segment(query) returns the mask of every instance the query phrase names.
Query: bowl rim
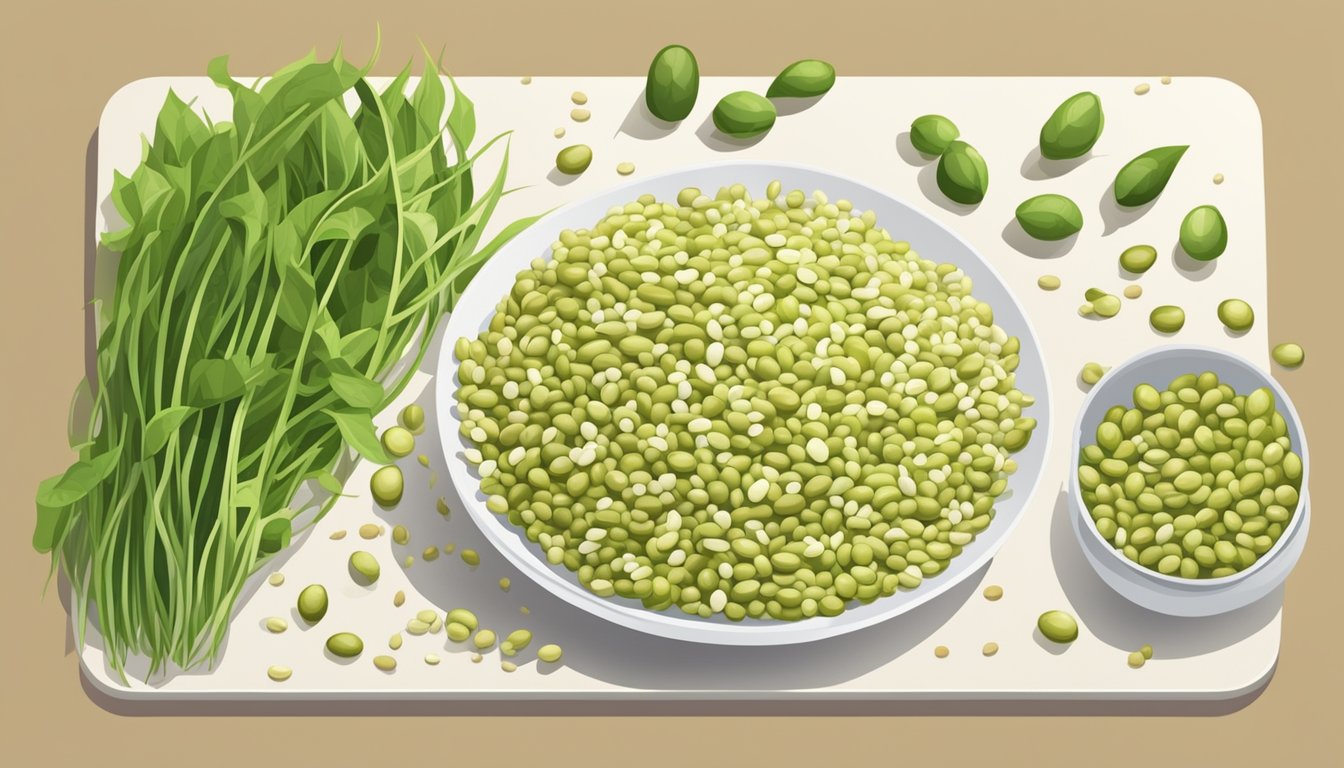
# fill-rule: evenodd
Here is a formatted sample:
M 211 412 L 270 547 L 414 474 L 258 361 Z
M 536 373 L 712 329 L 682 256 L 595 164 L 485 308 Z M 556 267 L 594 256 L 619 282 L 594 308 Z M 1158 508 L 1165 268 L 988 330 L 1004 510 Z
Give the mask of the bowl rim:
M 452 346 L 459 334 L 452 321 L 463 314 L 455 313 L 448 318 L 435 375 L 436 418 L 454 491 L 481 534 L 513 565 L 550 594 L 594 616 L 642 633 L 706 645 L 733 646 L 768 646 L 813 642 L 853 632 L 889 620 L 934 600 L 982 570 L 991 561 L 1032 506 L 1046 471 L 1054 438 L 1052 429 L 1036 430 L 1034 437 L 1042 440 L 1041 462 L 1029 481 L 1020 487 L 1021 503 L 1015 515 L 999 523 L 997 538 L 978 552 L 958 557 L 959 572 L 953 580 L 931 583 L 883 611 L 883 597 L 865 605 L 854 605 L 837 617 L 816 616 L 800 621 L 731 622 L 651 610 L 632 600 L 599 596 L 566 578 L 534 548 L 538 545 L 519 536 L 520 530 L 485 509 L 480 499 L 479 476 L 459 454 L 468 446 L 455 429 L 458 421 L 453 409 L 455 355 Z M 528 228 L 562 226 L 576 211 L 608 197 L 645 193 L 649 187 L 684 176 L 688 185 L 696 173 L 718 177 L 730 170 L 739 176 L 754 172 L 775 171 L 815 176 L 848 188 L 845 198 L 857 191 L 919 217 L 964 249 L 999 287 L 1022 321 L 1015 334 L 1025 346 L 1037 350 L 1042 375 L 1034 405 L 1043 409 L 1037 421 L 1053 424 L 1053 400 L 1045 350 L 1024 305 L 989 259 L 950 226 L 903 199 L 861 180 L 813 166 L 787 162 L 743 159 L 688 165 L 602 188 L 549 211 Z M 491 295 L 482 310 L 469 313 L 480 320 L 470 325 L 472 335 L 494 314 L 499 297 Z M 474 279 L 459 298 L 459 307 L 470 301 L 473 287 L 479 292 L 483 283 Z M 493 258 L 481 270 L 502 269 Z M 508 267 L 514 274 L 522 263 Z M 526 551 L 516 549 L 525 543 Z
M 1100 544 L 1114 561 L 1122 564 L 1125 570 L 1165 586 L 1180 587 L 1183 591 L 1198 592 L 1224 589 L 1250 579 L 1278 557 L 1286 547 L 1286 542 L 1297 534 L 1306 515 L 1309 458 L 1305 428 L 1291 399 L 1281 385 L 1271 374 L 1240 355 L 1220 348 L 1194 344 L 1167 344 L 1140 352 L 1111 369 L 1088 394 L 1080 407 L 1071 435 L 1072 451 L 1070 459 L 1070 494 L 1079 528 L 1086 528 L 1095 541 Z M 1099 532 L 1082 497 L 1078 475 L 1085 417 L 1106 389 L 1106 379 L 1120 372 L 1142 368 L 1153 361 L 1189 352 L 1205 353 L 1241 366 L 1255 373 L 1271 390 L 1282 407 L 1279 412 L 1286 412 L 1285 419 L 1295 427 L 1300 439 L 1296 452 L 1302 461 L 1301 491 L 1287 527 L 1269 550 L 1248 568 L 1228 576 L 1204 579 L 1189 579 L 1160 573 L 1130 560 Z

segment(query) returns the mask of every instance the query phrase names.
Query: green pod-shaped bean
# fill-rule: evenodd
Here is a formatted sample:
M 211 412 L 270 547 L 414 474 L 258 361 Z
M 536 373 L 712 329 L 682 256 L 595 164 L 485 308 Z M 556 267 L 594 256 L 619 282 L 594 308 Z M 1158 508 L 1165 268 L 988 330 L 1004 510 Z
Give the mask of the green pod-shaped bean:
M 739 138 L 750 138 L 768 131 L 774 124 L 776 117 L 776 110 L 773 104 L 766 98 L 748 91 L 736 91 L 725 96 L 718 102 L 713 111 L 712 117 L 714 124 L 719 131 L 727 135 Z
M 1226 223 L 1218 209 L 1211 205 L 1202 205 L 1191 210 L 1182 221 L 1179 232 L 1179 240 L 1182 250 L 1193 259 L 1200 261 L 1210 261 L 1219 257 L 1226 249 L 1228 236 Z
M 1120 170 L 1114 181 L 1114 198 L 1119 205 L 1126 207 L 1138 207 L 1154 200 L 1164 189 L 1181 158 L 1188 149 L 1188 145 L 1155 148 L 1137 156 Z
M 910 140 L 915 149 L 927 155 L 940 156 L 947 150 L 950 144 L 960 136 L 959 129 L 951 120 L 941 115 L 929 114 L 917 118 L 912 122 L 910 130 Z
M 1051 241 L 1060 240 L 1079 232 L 1083 225 L 1082 215 L 1077 205 L 1067 197 L 1055 194 L 1043 194 L 1029 199 L 1020 204 L 1016 210 L 1016 218 L 1026 233 L 1037 239 Z
M 657 53 L 650 65 L 646 81 L 645 102 L 651 114 L 662 120 L 670 122 L 680 121 L 689 115 L 698 96 L 699 78 L 698 63 L 693 53 L 686 47 L 674 44 L 665 47 Z
M 983 158 L 975 148 L 960 140 L 954 140 L 948 144 L 938 163 L 936 178 L 939 189 L 950 199 L 961 204 L 974 205 L 982 201 L 987 191 L 989 180 L 987 166 Z
M 835 80 L 835 71 L 833 66 L 826 62 L 814 59 L 804 59 L 789 65 L 777 75 L 767 91 L 767 98 L 807 98 L 823 95 L 833 87 Z
M 1054 160 L 1077 158 L 1087 153 L 1095 144 L 1102 132 L 1104 125 L 1104 115 L 1099 97 L 1091 92 L 1082 92 L 1070 97 L 1060 104 L 1041 128 L 1039 140 L 1040 151 L 1043 157 Z

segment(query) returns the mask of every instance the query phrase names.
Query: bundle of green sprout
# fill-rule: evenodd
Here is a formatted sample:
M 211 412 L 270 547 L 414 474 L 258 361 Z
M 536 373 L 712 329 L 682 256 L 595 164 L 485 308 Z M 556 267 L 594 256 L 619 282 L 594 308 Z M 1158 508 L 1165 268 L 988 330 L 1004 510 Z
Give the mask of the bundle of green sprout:
M 473 200 L 474 107 L 453 85 L 452 106 L 433 62 L 408 99 L 409 65 L 380 93 L 338 53 L 329 61 L 301 60 L 252 88 L 229 77 L 226 58 L 210 63 L 209 76 L 233 97 L 231 122 L 211 122 L 170 92 L 134 173 L 116 177 L 111 196 L 127 227 L 103 236 L 103 246 L 120 255 L 115 285 L 98 338 L 95 400 L 76 464 L 40 485 L 35 548 L 49 552 L 70 579 L 80 633 L 94 610 L 111 666 L 121 672 L 130 653 L 147 655 L 151 674 L 170 662 L 185 668 L 216 655 L 243 582 L 267 556 L 287 546 L 294 529 L 324 513 L 342 489 L 333 471 L 349 446 L 374 461 L 388 461 L 374 434 L 372 419 L 402 388 L 425 352 L 434 326 L 481 263 L 527 222 L 516 222 L 483 247 L 478 240 L 502 193 L 508 155 L 488 190 Z M 352 92 L 359 103 L 352 115 L 345 102 Z M 409 346 L 414 362 L 398 365 Z

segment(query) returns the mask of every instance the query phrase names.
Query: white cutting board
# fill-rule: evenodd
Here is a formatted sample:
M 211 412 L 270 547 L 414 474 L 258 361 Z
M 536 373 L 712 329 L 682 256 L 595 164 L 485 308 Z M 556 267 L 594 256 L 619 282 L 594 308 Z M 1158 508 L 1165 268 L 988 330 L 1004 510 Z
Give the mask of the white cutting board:
M 1144 702 L 1185 702 L 1182 711 L 1224 711 L 1250 700 L 1271 677 L 1279 649 L 1282 592 L 1238 612 L 1206 619 L 1173 619 L 1139 609 L 1110 592 L 1086 565 L 1069 528 L 1064 495 L 1070 428 L 1084 396 L 1076 377 L 1084 361 L 1113 365 L 1163 340 L 1148 329 L 1147 314 L 1156 304 L 1177 303 L 1188 310 L 1186 328 L 1172 340 L 1225 348 L 1268 367 L 1262 142 L 1258 108 L 1245 90 L 1218 78 L 1178 78 L 1165 86 L 1156 78 L 841 78 L 830 93 L 806 109 L 786 115 L 758 142 L 730 142 L 714 133 L 708 116 L 719 96 L 737 89 L 765 90 L 767 78 L 705 78 L 692 116 L 672 131 L 650 124 L 642 105 L 642 78 L 463 78 L 459 85 L 477 106 L 479 139 L 512 129 L 509 185 L 527 187 L 503 200 L 494 226 L 578 199 L 617 183 L 616 163 L 634 161 L 636 177 L 729 157 L 809 164 L 885 190 L 954 228 L 991 262 L 1025 306 L 1046 354 L 1055 408 L 1053 447 L 1033 505 L 986 571 L 928 605 L 868 630 L 810 645 L 769 648 L 709 647 L 647 637 L 583 614 L 527 582 L 492 550 L 459 509 L 447 521 L 434 510 L 438 496 L 456 504 L 437 441 L 429 374 L 421 374 L 379 425 L 390 425 L 399 406 L 417 399 L 431 412 L 416 451 L 428 454 L 430 470 L 406 459 L 407 495 L 396 511 L 380 511 L 366 492 L 370 466 L 358 465 L 347 487 L 360 495 L 340 501 L 312 533 L 250 582 L 216 667 L 123 682 L 107 668 L 95 633 L 81 654 L 91 693 L 112 709 L 181 701 L 205 711 L 251 711 L 255 701 L 351 702 L 357 711 L 388 712 L 449 700 L 572 700 L 597 709 L 604 700 L 754 700 L 776 702 L 819 700 L 881 702 L 1001 702 L 1033 701 L 1045 707 L 1153 710 Z M 103 112 L 97 142 L 97 228 L 116 215 L 107 199 L 114 169 L 130 173 L 168 88 L 224 120 L 229 100 L 204 77 L 137 80 L 116 92 Z M 949 203 L 936 191 L 932 166 L 916 156 L 903 136 L 913 118 L 932 111 L 950 116 L 990 164 L 989 196 L 975 211 Z M 470 607 L 500 635 L 525 626 L 536 638 L 511 674 L 502 671 L 497 649 L 473 664 L 470 650 L 439 635 L 409 636 L 398 653 L 385 644 L 420 608 Z M 1083 89 L 1099 93 L 1106 112 L 1105 132 L 1089 159 L 1043 170 L 1034 151 L 1040 125 L 1062 99 Z M 1163 196 L 1142 217 L 1121 213 L 1106 202 L 1115 172 L 1137 153 L 1169 143 L 1191 145 Z M 1079 203 L 1087 224 L 1069 250 L 1026 242 L 1011 224 L 1016 204 L 1044 191 L 1065 194 Z M 1229 223 L 1230 244 L 1222 258 L 1194 273 L 1172 261 L 1179 221 L 1191 207 L 1216 203 Z M 1120 250 L 1140 242 L 1157 246 L 1160 261 L 1138 281 L 1145 293 L 1113 319 L 1099 322 L 1077 316 L 1085 288 L 1097 286 L 1118 294 L 1127 282 L 1116 266 Z M 1071 611 L 1080 621 L 1081 637 L 1065 649 L 1037 639 L 1034 619 L 1054 607 Z M 293 609 L 298 590 L 315 581 L 328 586 L 331 610 L 318 627 L 303 631 Z M 1250 302 L 1259 317 L 1255 329 L 1240 338 L 1227 335 L 1215 316 L 1216 303 L 1232 295 Z M 579 141 L 595 150 L 592 168 L 573 181 L 553 173 L 555 152 Z M 346 557 L 355 549 L 371 550 L 382 562 L 382 578 L 373 589 L 358 588 L 347 575 Z M 367 650 L 354 663 L 336 663 L 323 655 L 325 637 L 343 629 L 363 635 Z M 355 530 L 367 521 L 410 528 L 410 547 L 395 546 L 388 535 L 364 542 Z M 422 548 L 449 543 L 481 552 L 481 566 L 470 569 L 455 555 L 422 562 Z M 566 649 L 562 665 L 538 664 L 533 654 L 541 643 L 558 643 Z M 586 92 L 593 118 L 581 124 L 569 118 L 573 90 Z M 1156 654 L 1142 670 L 1129 669 L 1125 656 L 1147 642 Z M 289 618 L 290 630 L 275 636 L 261 626 L 268 615 Z M 295 669 L 289 682 L 272 683 L 265 672 L 274 663 Z M 400 664 L 391 675 L 373 668 L 371 657 L 393 654 Z M 1035 285 L 1045 273 L 1061 276 L 1064 288 L 1047 294 Z M 1004 598 L 992 603 L 979 594 L 989 584 L 1003 585 Z M 287 577 L 279 588 L 264 582 L 274 569 Z M 483 176 L 497 168 L 498 152 L 478 168 Z M 992 640 L 998 655 L 985 658 L 980 649 Z M 391 603 L 398 589 L 408 596 L 401 609 Z M 938 644 L 952 649 L 949 658 L 934 658 Z M 431 651 L 443 659 L 436 667 L 422 661 Z M 502 576 L 514 582 L 507 594 L 496 584 Z M 338 528 L 350 531 L 344 541 L 329 540 Z

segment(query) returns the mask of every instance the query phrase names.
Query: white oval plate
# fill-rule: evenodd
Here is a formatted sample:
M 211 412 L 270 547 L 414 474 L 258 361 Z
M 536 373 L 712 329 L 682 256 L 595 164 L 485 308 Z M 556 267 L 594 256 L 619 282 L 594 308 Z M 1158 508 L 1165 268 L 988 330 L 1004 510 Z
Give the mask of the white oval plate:
M 720 162 L 621 184 L 602 193 L 557 209 L 516 237 L 487 262 L 465 290 L 446 324 L 434 387 L 438 425 L 452 482 L 468 513 L 486 537 L 514 566 L 555 596 L 587 612 L 630 629 L 676 640 L 723 645 L 762 646 L 811 642 L 851 632 L 890 619 L 938 597 L 978 571 L 999 549 L 1029 504 L 1048 456 L 1051 427 L 1049 388 L 1040 345 L 1022 309 L 992 267 L 970 245 L 934 219 L 872 187 L 808 167 L 780 163 Z M 1021 341 L 1017 386 L 1038 399 L 1028 413 L 1039 422 L 1028 448 L 1015 456 L 1020 468 L 1009 480 L 1009 490 L 996 504 L 996 519 L 942 572 L 910 591 L 903 590 L 865 605 L 854 603 L 842 615 L 789 622 L 770 620 L 730 621 L 720 615 L 707 619 L 683 614 L 675 607 L 663 612 L 650 611 L 635 599 L 598 597 L 583 587 L 573 572 L 547 562 L 539 546 L 527 540 L 522 530 L 486 509 L 477 474 L 462 453 L 469 446 L 460 434 L 455 404 L 457 364 L 452 348 L 459 336 L 475 337 L 489 322 L 500 299 L 511 289 L 517 273 L 537 257 L 550 258 L 550 247 L 562 229 L 590 228 L 611 209 L 649 192 L 661 200 L 671 200 L 679 190 L 693 185 L 712 195 L 722 187 L 741 182 L 757 196 L 776 178 L 788 189 L 821 190 L 831 199 L 849 199 L 857 210 L 874 210 L 879 224 L 926 258 L 958 265 L 973 281 L 974 296 L 993 306 L 996 323 Z

